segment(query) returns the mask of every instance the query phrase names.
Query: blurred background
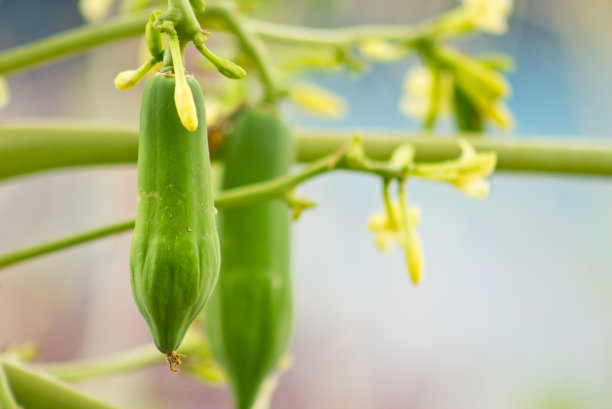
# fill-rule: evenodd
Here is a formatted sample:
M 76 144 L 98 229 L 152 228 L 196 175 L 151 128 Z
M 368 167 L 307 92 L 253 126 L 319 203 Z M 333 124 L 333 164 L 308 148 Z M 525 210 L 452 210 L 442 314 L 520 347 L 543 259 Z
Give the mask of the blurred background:
M 363 175 L 333 174 L 301 186 L 299 193 L 319 203 L 317 210 L 306 212 L 293 228 L 293 267 L 297 313 L 292 348 L 295 366 L 282 377 L 273 408 L 311 409 L 609 409 L 612 405 L 612 218 L 609 214 L 612 190 L 609 179 L 497 173 L 492 179 L 492 194 L 483 202 L 471 199 L 444 185 L 414 181 L 409 184 L 410 201 L 424 210 L 420 228 L 425 254 L 425 274 L 422 284 L 415 288 L 407 277 L 403 255 L 399 249 L 386 256 L 378 252 L 366 227 L 368 216 L 381 207 L 380 181 Z M 504 51 L 515 57 L 517 69 L 510 77 L 514 93 L 508 103 L 516 118 L 515 132 L 523 137 L 602 139 L 612 136 L 612 49 L 610 45 L 612 4 L 609 0 L 518 0 L 506 35 L 473 37 L 457 44 L 472 51 Z M 0 273 L 0 348 L 31 339 L 40 345 L 40 360 L 50 361 L 99 356 L 149 342 L 150 335 L 131 297 L 128 261 L 130 234 L 126 233 L 12 267 Z M 55 171 L 3 182 L 0 188 L 0 253 L 133 216 L 136 209 L 136 166 Z M 137 125 L 141 87 L 125 92 L 116 91 L 111 83 L 118 71 L 136 67 L 139 40 L 131 39 L 41 68 L 8 76 L 13 99 L 0 113 L 0 119 L 75 118 Z M 321 119 L 284 105 L 285 114 L 295 127 L 418 130 L 418 124 L 400 113 L 398 106 L 404 74 L 417 60 L 413 58 L 396 64 L 373 65 L 362 77 L 341 72 L 308 74 L 306 78 L 342 94 L 351 107 L 345 118 L 333 121 Z M 264 2 L 255 15 L 282 22 L 331 27 L 359 23 L 415 23 L 455 6 L 454 1 L 378 0 Z M 172 374 L 162 365 L 147 371 L 79 383 L 79 387 L 125 408 L 231 408 L 229 393 Z M 0 51 L 83 24 L 74 0 L 30 0 L 26 2 L 0 0 Z M 230 80 L 212 76 L 221 86 Z

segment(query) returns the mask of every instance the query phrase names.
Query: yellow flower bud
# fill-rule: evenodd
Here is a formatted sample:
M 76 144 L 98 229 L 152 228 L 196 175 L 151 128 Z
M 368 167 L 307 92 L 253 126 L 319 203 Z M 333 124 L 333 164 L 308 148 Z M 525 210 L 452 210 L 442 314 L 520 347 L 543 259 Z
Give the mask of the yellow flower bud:
M 404 245 L 406 262 L 410 277 L 415 285 L 420 283 L 423 273 L 423 258 L 421 242 L 419 237 L 414 231 L 409 234 L 409 241 Z
M 184 127 L 191 132 L 195 132 L 198 127 L 198 120 L 196 107 L 191 90 L 184 76 L 180 77 L 176 75 L 175 91 L 174 98 L 180 120 Z
M 119 90 L 127 90 L 137 85 L 140 80 L 138 76 L 138 70 L 127 70 L 121 72 L 115 77 L 114 82 L 115 87 Z
M 198 127 L 198 120 L 197 111 L 191 90 L 187 82 L 183 62 L 183 57 L 180 48 L 179 40 L 177 35 L 171 35 L 169 41 L 170 49 L 173 61 L 175 76 L 175 91 L 174 95 L 175 103 L 180 120 L 184 127 L 191 132 L 195 132 Z

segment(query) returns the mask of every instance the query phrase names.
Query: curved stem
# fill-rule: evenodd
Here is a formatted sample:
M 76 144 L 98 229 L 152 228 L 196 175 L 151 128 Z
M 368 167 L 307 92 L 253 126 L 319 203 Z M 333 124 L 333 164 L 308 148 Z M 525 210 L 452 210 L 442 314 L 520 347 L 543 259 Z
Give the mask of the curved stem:
M 6 361 L 0 361 L 0 365 L 4 370 L 10 385 L 19 404 L 26 408 L 47 408 L 80 409 L 86 408 L 91 409 L 116 409 L 116 407 L 86 395 L 55 379 L 47 375 L 37 372 L 17 363 Z
M 35 367 L 61 380 L 70 381 L 79 380 L 128 372 L 142 369 L 160 364 L 165 364 L 165 361 L 157 348 L 152 343 L 112 355 L 99 358 L 88 359 L 55 363 L 40 364 Z M 200 338 L 187 336 L 182 343 L 180 348 L 180 352 L 188 356 L 197 352 L 202 348 Z
M 285 91 L 281 83 L 281 77 L 272 60 L 266 45 L 263 43 L 254 30 L 249 29 L 247 25 L 242 23 L 239 18 L 229 10 L 226 9 L 223 15 L 229 30 L 233 32 L 238 38 L 244 50 L 253 60 L 260 74 L 266 89 L 266 94 L 263 101 L 273 103 L 280 97 L 284 95 Z

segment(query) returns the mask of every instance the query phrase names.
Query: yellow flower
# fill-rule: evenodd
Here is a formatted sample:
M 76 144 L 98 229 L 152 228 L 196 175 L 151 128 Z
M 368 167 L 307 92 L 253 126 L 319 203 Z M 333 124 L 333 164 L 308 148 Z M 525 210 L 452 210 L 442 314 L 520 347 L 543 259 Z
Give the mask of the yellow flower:
M 479 30 L 493 34 L 501 34 L 507 31 L 507 20 L 513 9 L 513 0 L 461 0 L 472 22 Z
M 197 111 L 191 90 L 187 82 L 184 73 L 183 76 L 176 75 L 175 80 L 175 91 L 174 95 L 175 103 L 180 120 L 184 127 L 191 132 L 195 132 L 198 127 L 198 122 Z
M 86 20 L 91 21 L 95 21 L 100 20 L 107 16 L 114 0 L 79 0 L 79 8 L 82 14 Z
M 169 42 L 171 54 L 173 59 L 173 63 L 175 76 L 175 89 L 174 98 L 177 112 L 183 126 L 191 132 L 195 132 L 198 127 L 198 120 L 197 111 L 191 90 L 187 82 L 183 62 L 183 57 L 180 48 L 179 40 L 177 35 L 172 35 Z
M 399 106 L 401 112 L 410 117 L 421 120 L 427 116 L 431 108 L 432 102 L 432 89 L 434 86 L 434 79 L 430 69 L 423 66 L 415 66 L 406 73 L 403 83 L 403 94 L 400 100 Z M 438 109 L 438 114 L 443 115 L 448 114 L 451 110 L 451 86 L 452 78 L 446 73 L 441 73 L 441 82 L 440 99 Z
M 341 118 L 347 113 L 347 103 L 341 96 L 325 88 L 309 83 L 295 83 L 291 88 L 289 98 L 295 103 L 301 107 L 313 113 L 332 118 Z
M 479 199 L 483 199 L 489 194 L 489 183 L 485 178 L 489 177 L 494 171 L 496 164 L 496 154 L 492 152 L 482 153 L 477 153 L 471 145 L 465 139 L 460 139 L 459 143 L 462 153 L 457 162 L 457 171 L 449 174 L 446 180 L 455 185 L 454 186 L 467 195 Z
M 137 70 L 127 70 L 121 72 L 115 77 L 114 82 L 115 87 L 119 90 L 126 90 L 130 89 L 136 85 L 137 85 L 140 80 Z
M 416 166 L 414 170 L 414 174 L 427 179 L 441 181 L 451 183 L 462 192 L 468 195 L 479 199 L 483 199 L 488 195 L 489 189 L 489 182 L 485 179 L 493 173 L 496 165 L 497 157 L 494 152 L 476 152 L 472 146 L 464 139 L 460 139 L 458 142 L 462 151 L 461 156 L 457 159 L 441 163 L 431 164 L 421 164 Z
M 406 48 L 387 41 L 375 39 L 368 39 L 359 44 L 359 49 L 362 54 L 371 60 L 383 62 L 392 62 L 397 61 L 405 57 L 410 51 Z
M 368 229 L 375 234 L 374 244 L 383 252 L 387 253 L 392 249 L 394 241 L 404 249 L 407 267 L 411 278 L 414 283 L 418 284 L 422 276 L 423 264 L 422 250 L 420 240 L 415 228 L 419 222 L 421 215 L 420 207 L 412 206 L 407 209 L 408 219 L 406 224 L 403 219 L 404 214 L 399 203 L 396 202 L 391 205 L 391 215 L 385 209 L 371 215 L 368 222 Z
M 423 271 L 423 261 L 422 248 L 420 238 L 418 234 L 412 229 L 409 240 L 410 245 L 404 247 L 406 251 L 405 250 L 406 263 L 411 278 L 414 284 L 418 284 L 421 280 Z

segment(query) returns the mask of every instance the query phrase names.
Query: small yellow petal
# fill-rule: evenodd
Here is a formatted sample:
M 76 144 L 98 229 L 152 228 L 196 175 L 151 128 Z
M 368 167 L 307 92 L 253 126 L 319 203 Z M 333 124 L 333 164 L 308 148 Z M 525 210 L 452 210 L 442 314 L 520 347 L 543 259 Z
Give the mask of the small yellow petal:
M 421 243 L 419 236 L 415 233 L 411 234 L 409 243 L 405 247 L 405 253 L 407 268 L 412 281 L 415 285 L 420 283 L 423 273 L 423 259 Z
M 375 213 L 369 216 L 367 229 L 373 232 L 380 232 L 386 230 L 388 224 L 386 215 L 382 213 Z
M 467 195 L 481 200 L 487 197 L 490 190 L 490 183 L 483 179 L 476 179 L 478 180 L 468 181 L 464 183 L 459 182 L 454 185 L 459 189 L 459 190 Z
M 180 120 L 184 127 L 191 132 L 195 132 L 198 127 L 198 122 L 197 111 L 191 90 L 185 79 L 183 78 L 176 77 L 175 91 L 174 96 L 175 102 Z
M 386 233 L 381 233 L 376 235 L 374 242 L 376 246 L 381 252 L 386 253 L 390 252 L 392 250 L 393 246 L 393 235 Z

